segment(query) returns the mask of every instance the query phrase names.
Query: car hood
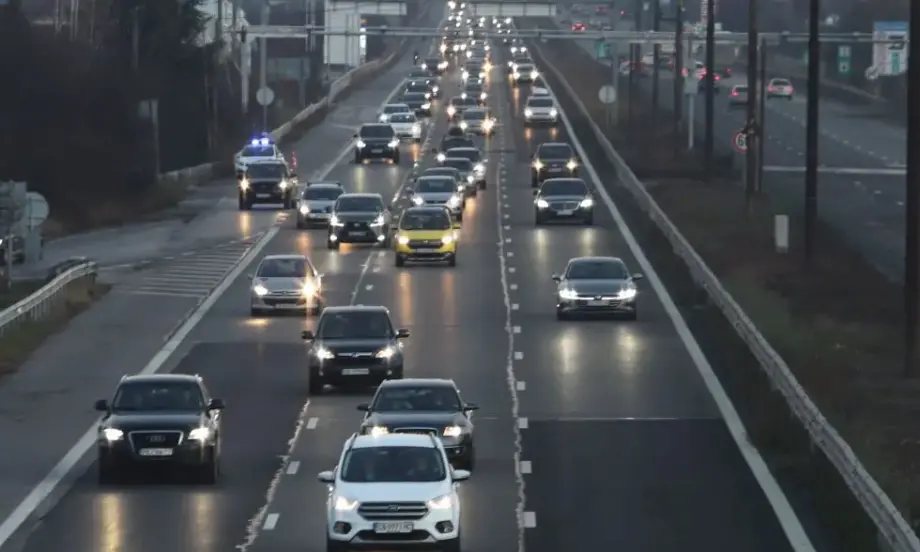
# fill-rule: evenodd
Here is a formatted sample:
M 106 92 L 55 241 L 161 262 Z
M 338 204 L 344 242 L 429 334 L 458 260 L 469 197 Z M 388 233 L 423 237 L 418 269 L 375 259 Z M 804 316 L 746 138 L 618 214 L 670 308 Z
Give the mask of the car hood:
M 374 338 L 372 339 L 321 339 L 316 341 L 317 345 L 324 347 L 335 353 L 345 353 L 349 352 L 362 353 L 375 353 L 391 344 L 393 340 L 386 338 Z
M 547 166 L 565 166 L 569 162 L 571 158 L 555 158 L 551 159 L 547 158 L 538 158 L 538 161 Z
M 417 99 L 415 100 L 405 100 L 403 103 L 413 108 L 422 106 L 423 104 L 427 103 L 427 100 L 423 99 Z
M 449 230 L 400 230 L 400 234 L 411 240 L 441 240 L 444 236 L 452 235 L 453 229 Z
M 585 195 L 540 195 L 539 198 L 551 203 L 562 202 L 580 202 L 585 199 Z
M 563 287 L 573 290 L 577 293 L 590 294 L 617 293 L 629 287 L 629 280 L 568 280 L 564 282 Z
M 275 277 L 269 278 L 261 277 L 257 277 L 254 282 L 255 283 L 260 284 L 270 291 L 302 291 L 307 281 L 303 278 Z
M 357 212 L 349 212 L 336 212 L 335 215 L 338 219 L 344 222 L 373 222 L 382 214 L 377 212 L 367 212 L 363 211 Z
M 452 492 L 452 482 L 448 479 L 443 481 L 428 483 L 356 483 L 338 480 L 336 484 L 336 494 L 364 503 L 371 502 L 392 502 L 396 499 L 400 502 L 426 502 Z
M 276 184 L 284 180 L 284 177 L 257 177 L 255 178 L 248 178 L 248 181 L 252 184 L 258 184 L 269 183 Z
M 359 137 L 360 140 L 366 144 L 387 144 L 391 141 L 395 139 L 395 135 L 394 137 Z
M 415 195 L 427 201 L 447 201 L 454 196 L 454 192 L 442 193 L 444 192 L 416 192 Z
M 331 200 L 316 200 L 306 199 L 301 201 L 307 205 L 311 208 L 327 208 L 332 206 L 335 202 Z
M 372 412 L 365 421 L 365 425 L 374 426 L 385 426 L 389 429 L 410 428 L 435 428 L 441 433 L 445 427 L 456 425 L 466 427 L 470 425 L 466 416 L 460 412 L 415 411 L 411 412 Z
M 204 420 L 203 414 L 195 412 L 157 413 L 150 412 L 117 412 L 108 417 L 106 421 L 106 426 L 127 431 L 149 429 L 188 429 L 201 426 Z

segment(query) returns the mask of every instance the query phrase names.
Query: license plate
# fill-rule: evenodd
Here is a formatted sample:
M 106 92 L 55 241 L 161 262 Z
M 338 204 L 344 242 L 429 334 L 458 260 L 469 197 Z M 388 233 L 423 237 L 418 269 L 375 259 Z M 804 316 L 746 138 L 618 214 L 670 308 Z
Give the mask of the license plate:
M 410 522 L 401 522 L 397 523 L 374 523 L 374 529 L 375 533 L 388 534 L 398 534 L 411 533 L 414 529 L 414 523 Z
M 346 376 L 353 375 L 365 375 L 369 374 L 369 369 L 365 368 L 352 368 L 348 369 L 342 369 L 341 374 Z
M 561 211 L 557 211 L 557 214 L 561 216 L 570 216 L 574 214 L 574 210 L 559 210 Z
M 267 198 L 271 197 L 271 194 L 265 193 L 260 193 L 256 194 L 257 199 L 258 198 Z
M 553 173 L 557 173 L 562 172 L 563 169 L 561 168 L 549 168 L 547 172 Z
M 607 306 L 609 302 L 602 300 L 592 300 L 587 302 L 588 306 L 596 306 L 598 307 L 603 306 Z
M 322 219 L 326 219 L 330 218 L 330 214 L 328 213 L 314 213 L 313 216 L 315 218 Z
M 362 237 L 366 235 L 366 233 L 362 231 L 351 231 L 353 232 L 349 232 L 349 235 L 353 237 Z
M 421 248 L 414 250 L 418 253 L 435 253 L 439 250 L 436 249 L 430 248 Z
M 383 153 L 383 149 L 373 149 L 372 148 L 371 153 L 375 153 L 378 154 Z
M 139 454 L 140 456 L 151 457 L 167 457 L 173 455 L 173 449 L 169 448 L 143 448 L 145 449 L 140 449 Z

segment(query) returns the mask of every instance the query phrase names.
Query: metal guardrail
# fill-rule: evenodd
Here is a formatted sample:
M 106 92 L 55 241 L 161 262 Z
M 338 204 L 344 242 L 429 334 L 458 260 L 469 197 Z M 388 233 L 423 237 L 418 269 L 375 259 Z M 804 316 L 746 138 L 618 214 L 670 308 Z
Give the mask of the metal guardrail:
M 811 440 L 824 454 L 836 469 L 877 529 L 879 543 L 892 552 L 920 552 L 920 540 L 890 499 L 861 463 L 852 449 L 820 411 L 797 380 L 787 364 L 766 340 L 743 310 L 724 288 L 719 280 L 655 201 L 596 124 L 590 122 L 595 140 L 617 172 L 619 183 L 630 192 L 641 208 L 662 233 L 689 270 L 694 282 L 705 291 L 749 348 L 776 390 L 782 394 L 790 410 L 808 432 Z M 543 60 L 543 69 L 551 72 L 586 120 L 591 121 L 590 113 L 555 66 L 548 62 L 536 46 L 537 60 Z M 569 122 L 564 112 L 560 110 L 563 119 Z
M 97 274 L 97 267 L 95 263 L 83 261 L 59 274 L 37 291 L 6 309 L 0 313 L 0 338 L 25 324 L 41 321 L 56 311 L 66 301 L 68 288 L 75 284 L 85 284 L 88 279 L 90 283 L 94 282 Z

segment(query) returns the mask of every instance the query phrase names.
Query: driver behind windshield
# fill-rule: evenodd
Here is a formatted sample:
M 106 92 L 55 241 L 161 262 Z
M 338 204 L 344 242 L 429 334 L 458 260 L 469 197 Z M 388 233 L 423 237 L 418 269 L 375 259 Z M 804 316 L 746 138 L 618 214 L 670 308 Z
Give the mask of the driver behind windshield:
M 373 411 L 388 412 L 411 411 L 430 412 L 461 412 L 461 407 L 453 390 L 448 388 L 396 388 L 382 391 L 373 406 Z
M 163 410 L 180 411 L 199 411 L 205 406 L 199 387 L 182 383 L 166 384 L 160 383 L 155 384 L 141 383 L 134 383 L 121 386 L 111 408 L 115 411 L 159 411 Z
M 369 312 L 355 312 L 353 313 L 340 313 L 324 317 L 317 334 L 324 339 L 342 339 L 347 338 L 360 339 L 388 338 L 394 336 L 388 318 L 385 314 Z
M 442 214 L 428 213 L 406 213 L 401 222 L 401 228 L 406 231 L 429 230 L 448 230 L 452 228 L 451 222 L 446 213 Z

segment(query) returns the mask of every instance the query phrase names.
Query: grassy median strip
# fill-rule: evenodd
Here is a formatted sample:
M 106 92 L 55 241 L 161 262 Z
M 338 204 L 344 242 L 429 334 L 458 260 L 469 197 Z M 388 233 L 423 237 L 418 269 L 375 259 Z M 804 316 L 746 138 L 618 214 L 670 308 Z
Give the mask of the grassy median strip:
M 15 372 L 46 339 L 64 329 L 70 321 L 107 293 L 111 286 L 86 279 L 82 282 L 75 282 L 67 288 L 63 299 L 47 317 L 39 321 L 27 322 L 12 330 L 5 333 L 0 339 L 0 378 Z M 4 294 L 0 293 L 0 303 L 5 309 L 41 287 L 44 282 L 33 282 L 17 282 L 12 289 Z

